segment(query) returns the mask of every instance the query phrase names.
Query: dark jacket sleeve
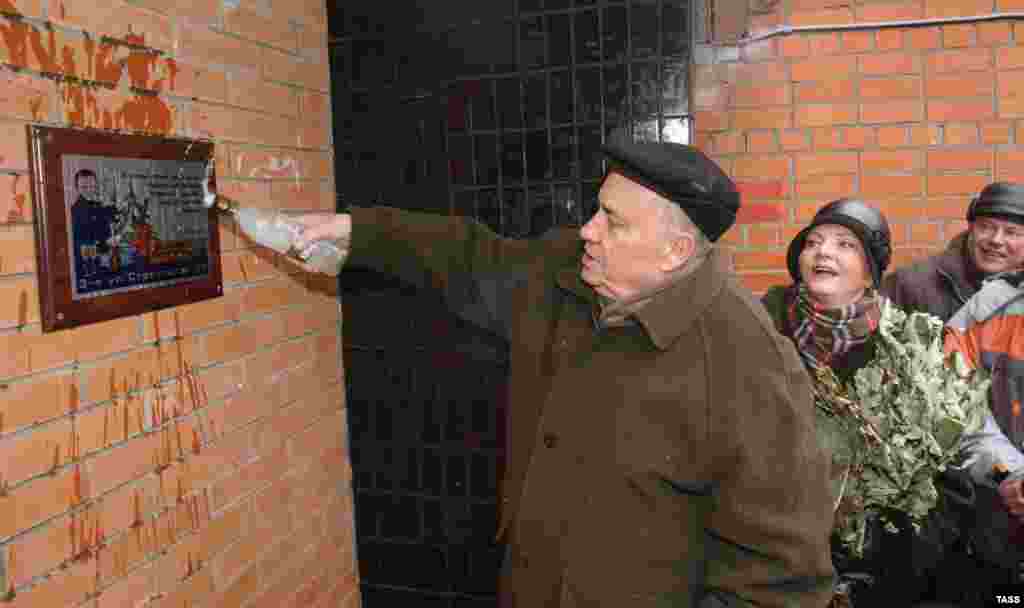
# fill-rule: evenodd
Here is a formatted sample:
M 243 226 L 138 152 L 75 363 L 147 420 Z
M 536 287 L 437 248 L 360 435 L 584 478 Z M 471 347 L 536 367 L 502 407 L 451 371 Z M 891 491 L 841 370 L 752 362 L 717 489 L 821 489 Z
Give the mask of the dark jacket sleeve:
M 898 270 L 890 273 L 884 278 L 880 289 L 881 293 L 900 309 L 906 311 L 918 310 L 921 308 L 917 304 L 917 299 L 913 295 L 907 271 L 903 270 Z
M 570 259 L 578 249 L 578 240 L 573 231 L 562 229 L 552 230 L 539 239 L 527 240 L 502 238 L 480 223 L 462 217 L 410 212 L 388 207 L 356 208 L 351 209 L 352 233 L 348 265 L 364 267 L 391 274 L 415 286 L 437 290 L 444 297 L 449 310 L 469 322 L 507 338 L 512 314 L 510 295 L 544 265 Z

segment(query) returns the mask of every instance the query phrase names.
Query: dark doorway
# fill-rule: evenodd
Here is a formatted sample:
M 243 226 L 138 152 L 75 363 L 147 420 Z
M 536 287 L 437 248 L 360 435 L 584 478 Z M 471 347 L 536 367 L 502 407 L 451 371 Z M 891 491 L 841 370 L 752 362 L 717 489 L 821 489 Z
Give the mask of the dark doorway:
M 691 4 L 684 0 L 484 0 L 462 2 L 385 0 L 374 2 L 336 2 L 329 7 L 338 206 L 375 204 L 476 218 L 504 236 L 531 238 L 554 226 L 580 226 L 596 208 L 596 194 L 603 168 L 597 153 L 600 144 L 615 133 L 639 139 L 688 142 L 691 124 L 687 91 L 691 33 Z M 497 489 L 503 458 L 504 386 L 508 363 L 505 343 L 447 313 L 436 294 L 421 292 L 390 277 L 348 269 L 340 278 L 344 309 L 344 350 L 360 571 L 365 608 L 494 606 L 501 548 L 495 544 Z

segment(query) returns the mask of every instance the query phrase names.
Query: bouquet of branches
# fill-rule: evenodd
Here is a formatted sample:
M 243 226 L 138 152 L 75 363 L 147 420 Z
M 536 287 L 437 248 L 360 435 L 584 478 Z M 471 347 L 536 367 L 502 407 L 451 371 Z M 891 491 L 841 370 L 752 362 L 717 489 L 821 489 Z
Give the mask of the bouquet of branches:
M 875 340 L 875 357 L 844 385 L 828 367 L 815 372 L 816 424 L 827 446 L 832 449 L 834 466 L 842 471 L 834 480 L 837 491 L 835 533 L 852 556 L 862 558 L 868 513 L 895 510 L 905 513 L 916 531 L 939 497 L 932 478 L 958 459 L 962 435 L 980 430 L 987 410 L 988 373 L 971 370 L 958 352 L 946 357 L 943 350 L 943 324 L 939 318 L 923 313 L 908 314 L 886 301 L 883 305 Z

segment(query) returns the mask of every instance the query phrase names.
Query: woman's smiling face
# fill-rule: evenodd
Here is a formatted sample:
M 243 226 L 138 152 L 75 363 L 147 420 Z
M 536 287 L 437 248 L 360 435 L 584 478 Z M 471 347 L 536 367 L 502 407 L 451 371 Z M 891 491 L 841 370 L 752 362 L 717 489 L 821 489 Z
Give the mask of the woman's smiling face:
M 836 224 L 823 224 L 813 228 L 806 236 L 799 258 L 799 266 L 802 280 L 806 286 L 811 300 L 826 308 L 836 308 L 858 301 L 872 281 L 870 268 L 862 243 L 853 231 L 844 226 Z

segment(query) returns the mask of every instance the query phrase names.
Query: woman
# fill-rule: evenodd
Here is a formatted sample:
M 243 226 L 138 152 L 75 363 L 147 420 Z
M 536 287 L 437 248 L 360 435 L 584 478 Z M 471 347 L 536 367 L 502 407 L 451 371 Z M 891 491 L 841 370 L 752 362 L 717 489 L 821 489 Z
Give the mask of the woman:
M 772 287 L 762 299 L 778 330 L 792 341 L 813 379 L 816 369 L 828 367 L 843 384 L 851 381 L 856 372 L 872 360 L 875 348 L 874 336 L 885 298 L 878 290 L 882 276 L 891 259 L 891 232 L 884 215 L 875 208 L 858 199 L 843 198 L 829 203 L 820 209 L 809 224 L 793 238 L 787 252 L 787 266 L 794 281 L 792 285 Z M 868 572 L 877 581 L 870 589 L 854 586 L 852 596 L 855 605 L 908 605 L 928 595 L 928 570 L 938 561 L 940 551 L 935 542 L 924 541 L 908 524 L 898 535 L 885 534 L 879 524 L 873 526 L 873 538 L 865 548 L 865 559 L 853 561 L 834 543 L 833 560 L 841 581 L 856 581 L 858 572 Z M 833 482 L 835 498 L 839 496 L 842 478 L 849 462 L 841 450 L 833 450 Z M 940 493 L 959 493 L 958 479 L 938 479 Z M 823 443 L 829 444 L 827 425 L 819 417 L 819 433 Z
M 877 290 L 881 277 L 891 258 L 890 230 L 885 218 L 878 210 L 859 200 L 843 198 L 827 204 L 818 211 L 809 225 L 798 233 L 788 247 L 787 264 L 794 284 L 769 288 L 762 301 L 781 333 L 792 339 L 809 372 L 819 367 L 831 367 L 840 380 L 846 381 L 873 357 L 873 343 L 870 338 L 877 326 L 883 297 Z

